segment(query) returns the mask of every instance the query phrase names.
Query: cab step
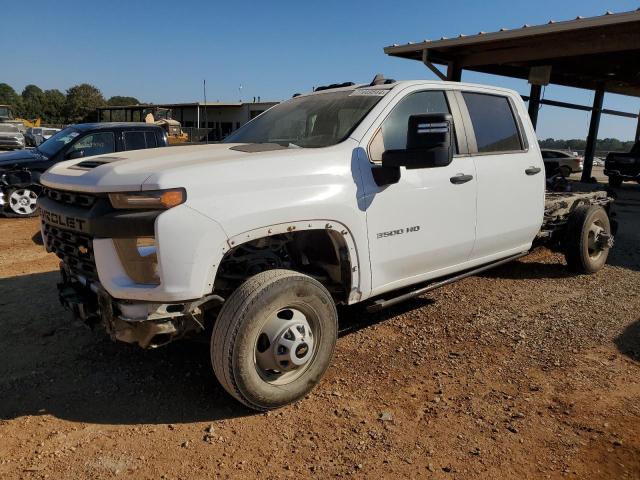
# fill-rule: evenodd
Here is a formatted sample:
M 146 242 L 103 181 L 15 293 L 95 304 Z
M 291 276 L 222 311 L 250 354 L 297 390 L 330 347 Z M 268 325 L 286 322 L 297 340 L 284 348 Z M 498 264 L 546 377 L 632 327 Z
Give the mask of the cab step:
M 507 263 L 527 255 L 530 252 L 523 252 L 503 259 L 486 264 L 481 266 L 427 285 L 424 287 L 387 299 L 381 299 L 375 300 L 372 304 L 367 307 L 367 312 L 372 313 L 377 312 L 381 310 L 418 296 L 441 287 L 455 282 Z

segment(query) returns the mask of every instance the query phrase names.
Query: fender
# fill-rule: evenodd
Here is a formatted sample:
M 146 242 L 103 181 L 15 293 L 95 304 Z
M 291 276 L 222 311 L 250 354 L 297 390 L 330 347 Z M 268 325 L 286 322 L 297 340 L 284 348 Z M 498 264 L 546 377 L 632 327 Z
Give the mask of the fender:
M 316 219 L 314 220 L 303 220 L 266 226 L 244 232 L 228 238 L 227 242 L 222 246 L 223 256 L 230 250 L 244 243 L 261 238 L 281 234 L 299 231 L 314 230 L 323 230 L 333 232 L 341 237 L 344 241 L 348 249 L 349 259 L 351 267 L 351 290 L 348 297 L 348 304 L 358 303 L 362 298 L 361 269 L 358 252 L 352 233 L 344 224 L 332 220 L 324 219 L 320 220 Z

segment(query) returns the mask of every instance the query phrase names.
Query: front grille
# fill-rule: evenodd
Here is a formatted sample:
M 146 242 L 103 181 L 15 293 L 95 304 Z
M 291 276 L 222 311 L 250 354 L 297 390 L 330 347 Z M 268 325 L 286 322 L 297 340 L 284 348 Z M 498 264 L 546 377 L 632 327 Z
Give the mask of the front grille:
M 45 223 L 44 228 L 44 239 L 47 250 L 53 252 L 62 260 L 72 273 L 78 274 L 93 280 L 97 280 L 98 278 L 93 249 L 93 243 L 91 237 L 66 230 Z
M 97 200 L 97 196 L 89 194 L 46 188 L 44 192 L 47 197 L 54 201 L 81 208 L 91 208 Z

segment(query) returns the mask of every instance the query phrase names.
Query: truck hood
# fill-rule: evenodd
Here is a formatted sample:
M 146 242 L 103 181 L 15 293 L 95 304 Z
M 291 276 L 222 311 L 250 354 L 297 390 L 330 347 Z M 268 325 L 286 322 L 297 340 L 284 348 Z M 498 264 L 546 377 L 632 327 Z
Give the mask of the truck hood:
M 28 166 L 29 163 L 38 161 L 47 160 L 38 150 L 32 149 L 24 149 L 10 152 L 0 153 L 0 169 L 16 166 Z
M 66 190 L 101 193 L 105 192 L 147 190 L 178 187 L 187 188 L 191 185 L 205 183 L 212 187 L 231 176 L 235 179 L 254 177 L 258 168 L 262 177 L 271 168 L 275 168 L 280 159 L 305 157 L 317 155 L 315 151 L 324 149 L 303 149 L 294 147 L 290 148 L 271 144 L 257 145 L 235 144 L 211 144 L 213 145 L 180 146 L 121 152 L 61 162 L 53 166 L 42 175 L 41 183 L 46 186 Z M 278 175 L 283 175 L 283 171 L 279 169 Z

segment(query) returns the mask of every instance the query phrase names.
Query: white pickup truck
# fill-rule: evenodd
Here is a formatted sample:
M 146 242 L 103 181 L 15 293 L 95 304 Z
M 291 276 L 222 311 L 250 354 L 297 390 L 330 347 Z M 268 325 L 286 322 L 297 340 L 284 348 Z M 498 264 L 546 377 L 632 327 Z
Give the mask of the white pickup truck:
M 317 383 L 329 365 L 338 332 L 337 304 L 348 305 L 367 301 L 373 311 L 524 255 L 539 241 L 562 250 L 574 271 L 595 272 L 604 265 L 613 238 L 608 214 L 611 200 L 604 192 L 550 194 L 545 198 L 544 166 L 534 131 L 521 97 L 511 90 L 459 83 L 385 80 L 377 76 L 371 84 L 342 84 L 319 88 L 273 107 L 232 134 L 222 144 L 130 151 L 57 163 L 40 178 L 46 192 L 39 201 L 45 246 L 61 258 L 60 300 L 88 324 L 101 323 L 114 338 L 152 348 L 181 337 L 210 333 L 212 368 L 223 387 L 245 405 L 258 410 L 275 408 L 302 398 Z

